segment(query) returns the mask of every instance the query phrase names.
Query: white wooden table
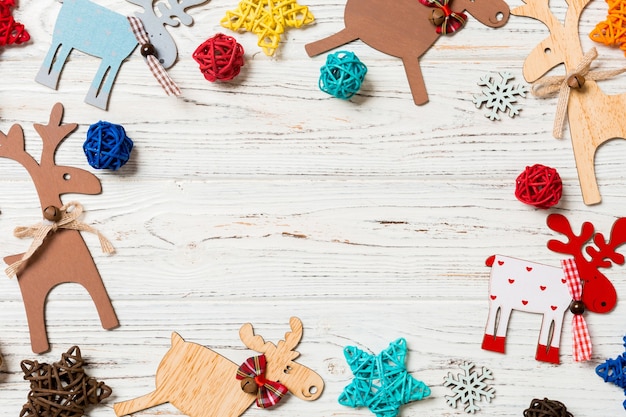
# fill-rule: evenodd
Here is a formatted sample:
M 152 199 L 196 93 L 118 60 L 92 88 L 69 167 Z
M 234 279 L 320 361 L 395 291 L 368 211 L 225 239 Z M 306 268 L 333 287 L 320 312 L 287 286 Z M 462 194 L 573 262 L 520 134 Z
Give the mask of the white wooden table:
M 522 98 L 523 111 L 517 118 L 491 122 L 471 103 L 481 74 L 509 70 L 522 82 L 521 69 L 526 53 L 549 33 L 540 23 L 513 15 L 503 29 L 488 29 L 471 18 L 465 29 L 435 45 L 421 60 L 431 102 L 419 108 L 413 104 L 401 61 L 356 42 L 343 48 L 354 52 L 370 69 L 360 93 L 348 102 L 322 93 L 316 85 L 326 54 L 309 59 L 303 45 L 340 30 L 345 1 L 313 0 L 306 2 L 316 17 L 314 26 L 287 32 L 276 58 L 265 57 L 251 33 L 235 35 L 246 51 L 246 63 L 239 77 L 229 84 L 205 82 L 190 55 L 198 44 L 222 30 L 218 22 L 228 9 L 236 8 L 235 0 L 214 0 L 190 10 L 196 25 L 171 30 L 179 48 L 179 63 L 169 71 L 184 92 L 181 99 L 165 96 L 136 51 L 121 69 L 106 112 L 82 103 L 100 60 L 74 51 L 55 91 L 33 82 L 47 49 L 60 4 L 52 0 L 22 0 L 15 17 L 26 24 L 34 40 L 23 48 L 6 48 L 0 52 L 0 129 L 5 132 L 14 122 L 24 125 L 28 150 L 37 154 L 41 143 L 31 124 L 46 122 L 54 102 L 65 104 L 65 122 L 79 122 L 79 129 L 64 142 L 57 153 L 57 162 L 89 169 L 81 147 L 88 126 L 102 119 L 124 125 L 135 146 L 130 162 L 118 172 L 98 172 L 104 192 L 97 196 L 77 196 L 87 209 L 86 219 L 110 238 L 118 251 L 113 257 L 100 254 L 96 237 L 85 235 L 122 325 L 115 330 L 103 331 L 87 293 L 76 285 L 60 285 L 48 297 L 47 322 L 52 351 L 42 355 L 32 354 L 18 282 L 0 278 L 0 350 L 6 362 L 0 377 L 0 403 L 3 416 L 17 416 L 29 390 L 19 366 L 22 359 L 54 362 L 72 345 L 79 345 L 88 363 L 87 372 L 113 387 L 113 397 L 87 413 L 92 417 L 113 416 L 112 404 L 152 391 L 155 371 L 174 331 L 240 362 L 253 354 L 239 342 L 238 328 L 248 321 L 268 340 L 278 341 L 288 329 L 289 316 L 300 316 L 305 326 L 299 362 L 316 370 L 327 382 L 322 398 L 309 404 L 290 396 L 275 410 L 248 409 L 248 416 L 370 416 L 369 410 L 343 407 L 336 400 L 352 377 L 341 350 L 349 344 L 377 353 L 398 337 L 406 337 L 410 350 L 406 365 L 413 376 L 432 387 L 431 398 L 402 407 L 401 416 L 446 416 L 466 414 L 446 406 L 443 378 L 465 360 L 493 369 L 496 398 L 478 413 L 487 416 L 520 416 L 532 399 L 546 397 L 564 402 L 576 417 L 623 415 L 623 391 L 595 376 L 594 366 L 623 352 L 626 306 L 622 300 L 609 315 L 586 315 L 595 347 L 592 362 L 572 362 L 570 325 L 564 327 L 560 366 L 536 362 L 534 356 L 541 316 L 514 312 L 510 326 L 506 356 L 480 349 L 487 314 L 488 272 L 484 258 L 496 252 L 555 265 L 564 257 L 546 249 L 547 240 L 555 236 L 544 223 L 548 212 L 563 212 L 577 228 L 586 219 L 607 233 L 616 218 L 626 214 L 625 144 L 615 140 L 598 150 L 595 164 L 604 202 L 591 208 L 582 204 L 568 131 L 560 141 L 550 137 L 556 99 Z M 29 243 L 12 237 L 13 227 L 38 222 L 40 209 L 29 175 L 12 160 L 0 159 L 0 248 L 3 256 L 23 252 Z M 546 212 L 524 205 L 514 198 L 514 179 L 527 166 L 537 162 L 557 168 L 564 181 L 564 196 L 557 207 Z M 606 3 L 595 0 L 584 14 L 580 32 L 586 49 L 593 44 L 585 35 L 606 15 Z M 601 47 L 599 64 L 615 69 L 626 62 L 622 52 Z M 626 268 L 615 267 L 607 272 L 623 301 L 626 291 Z M 118 0 L 98 1 L 126 15 L 138 10 L 134 5 Z M 181 415 L 174 407 L 165 404 L 138 415 Z M 608 91 L 625 92 L 623 76 L 601 84 Z M 552 2 L 562 18 L 565 4 Z

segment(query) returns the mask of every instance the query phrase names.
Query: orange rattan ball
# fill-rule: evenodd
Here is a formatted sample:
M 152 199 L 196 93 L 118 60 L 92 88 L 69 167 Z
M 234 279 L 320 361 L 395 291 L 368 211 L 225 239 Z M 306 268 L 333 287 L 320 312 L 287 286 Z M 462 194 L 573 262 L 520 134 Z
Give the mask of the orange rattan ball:
M 520 201 L 538 208 L 546 209 L 557 204 L 562 196 L 562 181 L 556 169 L 539 164 L 528 167 L 517 177 L 516 182 L 515 196 Z
M 240 69 L 244 64 L 244 49 L 233 37 L 222 34 L 217 34 L 199 45 L 193 54 L 193 59 L 199 64 L 201 72 L 207 80 L 213 82 L 217 80 L 224 81 L 230 81 L 240 73 Z

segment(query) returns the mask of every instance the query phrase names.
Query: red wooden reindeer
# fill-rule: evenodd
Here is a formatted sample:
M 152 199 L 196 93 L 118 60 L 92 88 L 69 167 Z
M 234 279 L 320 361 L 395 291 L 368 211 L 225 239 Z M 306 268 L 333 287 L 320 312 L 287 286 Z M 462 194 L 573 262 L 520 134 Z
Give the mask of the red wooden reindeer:
M 561 87 L 557 86 L 561 100 L 568 98 L 567 103 L 559 104 L 567 112 L 573 149 L 584 203 L 590 205 L 599 203 L 601 199 L 594 168 L 594 157 L 599 146 L 612 138 L 626 138 L 626 119 L 623 112 L 626 107 L 626 94 L 608 95 L 601 90 L 595 80 L 617 75 L 620 70 L 608 72 L 589 71 L 589 65 L 580 66 L 586 62 L 590 63 L 595 57 L 595 48 L 584 55 L 579 37 L 579 21 L 582 11 L 591 0 L 567 0 L 568 8 L 563 24 L 549 9 L 549 0 L 525 0 L 526 4 L 511 10 L 513 14 L 537 19 L 549 28 L 550 35 L 533 49 L 525 61 L 522 71 L 527 82 L 542 82 L 543 75 L 555 66 L 564 63 L 567 75 L 561 79 Z M 560 139 L 562 126 L 558 117 L 555 123 L 554 135 Z
M 185 341 L 176 333 L 172 334 L 171 347 L 162 360 L 156 373 L 156 390 L 136 399 L 114 404 L 114 409 L 117 416 L 127 415 L 168 402 L 173 405 L 183 413 L 192 417 L 239 417 L 257 399 L 257 405 L 265 407 L 264 403 L 259 401 L 258 396 L 262 385 L 268 381 L 273 381 L 281 384 L 298 398 L 308 401 L 316 400 L 321 394 L 324 386 L 322 378 L 312 370 L 293 361 L 300 355 L 294 350 L 301 339 L 303 330 L 301 320 L 293 316 L 290 320 L 291 331 L 286 333 L 283 341 L 279 341 L 277 345 L 266 341 L 259 335 L 255 335 L 251 324 L 244 324 L 239 331 L 242 342 L 249 348 L 263 354 L 266 360 L 266 369 L 254 377 L 242 377 L 240 367 L 232 361 L 201 345 Z
M 419 62 L 419 58 L 431 47 L 441 34 L 432 24 L 436 23 L 434 9 L 421 4 L 419 0 L 347 0 L 344 16 L 345 28 L 333 35 L 305 46 L 308 56 L 315 56 L 355 40 L 360 39 L 368 45 L 382 52 L 402 59 L 415 104 L 421 105 L 429 101 Z M 465 9 L 483 24 L 494 28 L 503 26 L 509 18 L 509 6 L 502 0 L 457 0 L 445 1 L 435 0 L 443 5 L 440 9 L 460 16 Z
M 565 313 L 569 307 L 574 314 L 581 314 L 586 310 L 597 313 L 607 313 L 613 309 L 617 301 L 616 291 L 612 284 L 599 268 L 609 268 L 613 264 L 624 265 L 624 256 L 616 252 L 617 248 L 626 242 L 626 218 L 618 218 L 614 224 L 608 242 L 601 233 L 595 233 L 594 226 L 588 222 L 583 223 L 579 236 L 573 231 L 567 218 L 559 214 L 551 214 L 547 219 L 548 227 L 568 238 L 567 243 L 552 239 L 548 243 L 548 248 L 556 252 L 571 255 L 574 260 L 583 285 L 582 306 L 576 307 L 568 290 L 564 269 L 499 255 L 492 256 L 487 261 L 487 265 L 492 267 L 489 298 L 490 310 L 482 346 L 484 349 L 504 353 L 507 329 L 511 311 L 516 310 L 543 314 L 543 322 L 541 327 L 536 355 L 537 360 L 555 363 L 559 363 L 559 350 L 561 331 Z M 591 238 L 595 247 L 588 245 L 583 253 L 583 248 Z
M 16 273 L 24 302 L 33 352 L 40 353 L 47 351 L 49 347 L 45 324 L 45 303 L 48 293 L 58 284 L 70 282 L 82 285 L 93 299 L 103 327 L 108 330 L 117 327 L 119 323 L 96 266 L 79 230 L 66 228 L 67 219 L 72 217 L 71 210 L 75 210 L 75 215 L 79 214 L 80 210 L 77 204 L 66 208 L 61 201 L 61 195 L 68 193 L 89 194 L 97 194 L 101 192 L 101 184 L 97 177 L 89 172 L 75 167 L 63 166 L 55 164 L 55 151 L 60 144 L 78 125 L 74 123 L 62 124 L 63 106 L 58 102 L 52 109 L 48 125 L 34 124 L 35 128 L 43 142 L 41 157 L 38 163 L 25 149 L 24 134 L 20 125 L 13 125 L 6 135 L 0 131 L 0 156 L 17 161 L 29 172 L 38 194 L 44 219 L 38 230 L 48 230 L 39 247 L 27 252 L 31 256 L 26 260 L 22 254 L 5 257 L 4 261 L 13 266 L 10 270 Z M 94 231 L 83 223 L 73 220 L 73 225 L 82 230 Z

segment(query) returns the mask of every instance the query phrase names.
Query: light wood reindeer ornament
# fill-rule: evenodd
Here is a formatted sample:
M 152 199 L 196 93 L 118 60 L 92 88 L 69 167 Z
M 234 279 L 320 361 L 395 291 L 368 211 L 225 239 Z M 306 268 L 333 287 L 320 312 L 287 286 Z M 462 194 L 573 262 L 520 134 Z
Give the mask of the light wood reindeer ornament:
M 127 415 L 168 402 L 190 417 L 239 417 L 255 400 L 256 394 L 247 389 L 246 384 L 237 379 L 238 365 L 210 349 L 198 344 L 184 341 L 181 336 L 174 332 L 171 339 L 171 348 L 164 356 L 157 370 L 156 377 L 156 390 L 139 398 L 114 404 L 114 411 L 118 417 Z M 316 399 L 321 395 L 324 385 L 322 378 L 312 370 L 293 361 L 300 355 L 294 350 L 301 339 L 303 330 L 301 320 L 293 316 L 290 320 L 291 331 L 286 333 L 284 339 L 276 344 L 265 342 L 261 336 L 255 335 L 251 323 L 244 324 L 239 331 L 240 338 L 246 347 L 266 355 L 267 363 L 264 379 L 278 382 L 286 386 L 291 393 L 302 400 L 311 401 Z
M 30 334 L 32 350 L 36 353 L 42 353 L 50 349 L 45 326 L 45 304 L 48 293 L 56 286 L 63 283 L 78 283 L 85 288 L 94 301 L 103 327 L 108 330 L 117 327 L 119 323 L 112 305 L 94 261 L 79 231 L 74 229 L 58 228 L 55 232 L 47 235 L 40 246 L 25 263 L 16 270 L 17 279 L 22 293 Z M 59 221 L 63 206 L 61 195 L 71 193 L 94 195 L 101 192 L 100 180 L 90 172 L 75 167 L 56 165 L 55 160 L 55 152 L 62 141 L 78 126 L 74 123 L 62 124 L 63 108 L 62 104 L 58 103 L 52 108 L 49 123 L 45 125 L 37 124 L 33 125 L 43 141 L 40 161 L 38 162 L 25 150 L 24 133 L 20 125 L 16 124 L 11 127 L 7 134 L 0 132 L 0 157 L 11 159 L 21 164 L 29 173 L 39 196 L 44 222 L 51 224 Z M 3 258 L 10 266 L 22 260 L 24 253 Z
M 579 22 L 582 11 L 591 0 L 566 0 L 568 7 L 563 24 L 549 9 L 549 0 L 525 0 L 525 5 L 516 8 L 511 11 L 514 15 L 530 17 L 540 21 L 548 27 L 551 34 L 533 49 L 525 61 L 522 74 L 529 83 L 542 82 L 542 78 L 549 70 L 562 63 L 565 65 L 566 75 L 560 79 L 559 97 L 559 107 L 564 107 L 567 112 L 573 149 L 584 203 L 590 205 L 599 203 L 601 199 L 594 168 L 595 153 L 599 146 L 612 138 L 626 138 L 626 118 L 623 113 L 626 106 L 626 94 L 608 95 L 601 90 L 595 80 L 617 75 L 624 70 L 602 72 L 589 70 L 589 64 L 581 68 L 581 63 L 587 61 L 591 63 L 595 57 L 595 48 L 584 55 L 579 37 Z M 554 132 L 555 137 L 560 138 L 562 126 L 557 115 Z

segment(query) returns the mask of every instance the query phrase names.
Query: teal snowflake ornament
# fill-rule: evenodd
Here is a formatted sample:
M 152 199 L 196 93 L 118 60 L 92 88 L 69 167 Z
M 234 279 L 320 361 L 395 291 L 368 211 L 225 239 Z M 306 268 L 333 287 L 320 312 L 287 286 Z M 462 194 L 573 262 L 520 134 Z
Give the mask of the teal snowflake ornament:
M 400 406 L 410 402 L 420 400 L 430 395 L 431 391 L 427 385 L 411 376 L 406 369 L 405 362 L 407 351 L 406 340 L 400 337 L 378 355 L 369 354 L 353 346 L 344 347 L 344 356 L 354 376 L 353 381 L 345 388 L 338 400 L 340 404 L 354 408 L 366 406 L 378 417 L 397 417 Z

